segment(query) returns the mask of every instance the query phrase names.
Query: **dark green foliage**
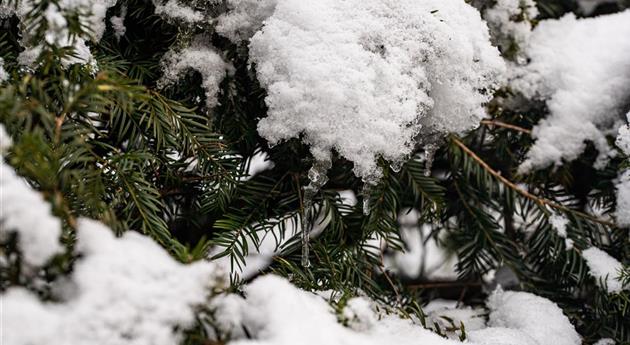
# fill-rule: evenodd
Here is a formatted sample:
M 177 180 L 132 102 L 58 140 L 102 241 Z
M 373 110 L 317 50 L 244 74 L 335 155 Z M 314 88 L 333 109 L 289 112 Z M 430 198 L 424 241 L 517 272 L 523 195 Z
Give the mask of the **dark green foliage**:
M 256 251 L 264 236 L 273 236 L 278 247 L 270 267 L 264 270 L 289 277 L 293 283 L 307 289 L 334 289 L 354 296 L 359 290 L 423 319 L 420 301 L 444 293 L 437 288 L 416 291 L 403 279 L 386 273 L 381 252 L 368 244 L 376 237 L 383 240 L 391 250 L 403 250 L 397 216 L 413 207 L 419 213 L 419 223 L 433 224 L 433 236 L 457 254 L 461 286 L 456 292 L 466 303 L 478 303 L 483 297 L 480 292 L 466 295 L 468 285 L 481 286 L 481 275 L 499 267 L 509 267 L 520 279 L 518 288 L 550 298 L 561 306 L 588 343 L 607 336 L 621 343 L 630 341 L 629 292 L 609 296 L 597 286 L 579 252 L 596 245 L 627 265 L 630 261 L 629 231 L 592 215 L 595 208 L 607 217 L 616 209 L 613 180 L 620 170 L 630 167 L 628 159 L 616 158 L 601 172 L 592 168 L 596 153 L 591 149 L 576 161 L 521 177 L 515 172 L 533 141 L 528 131 L 548 112 L 540 103 L 518 112 L 505 110 L 499 104 L 511 91 L 503 89 L 489 108 L 494 123 L 510 124 L 522 130 L 486 123 L 464 137 L 449 136 L 436 155 L 432 174 L 427 174 L 420 147 L 398 173 L 381 161 L 385 177 L 363 194 L 363 182 L 352 174 L 352 163 L 334 156 L 327 185 L 313 199 L 316 211 L 310 213 L 309 223 L 325 229 L 311 240 L 311 269 L 300 266 L 300 239 L 294 232 L 304 214 L 303 189 L 308 183 L 307 172 L 313 163 L 306 146 L 294 139 L 272 148 L 256 132 L 257 121 L 266 115 L 265 95 L 248 63 L 247 46 L 236 46 L 205 27 L 179 27 L 154 15 L 149 1 L 127 0 L 127 33 L 118 41 L 109 28 L 100 44 L 90 46 L 99 63 L 99 73 L 77 65 L 65 70 L 59 61 L 69 50 L 50 47 L 39 57 L 37 70 L 20 69 L 15 60 L 20 50 L 17 18 L 0 19 L 5 30 L 0 34 L 0 56 L 13 79 L 0 90 L 0 120 L 15 141 L 7 161 L 52 203 L 56 215 L 64 218 L 67 244 L 71 248 L 74 223 L 79 216 L 102 220 L 118 233 L 130 230 L 149 234 L 183 263 L 206 257 L 213 246 L 215 258 L 228 256 L 235 268 L 242 267 L 248 254 Z M 190 73 L 172 88 L 157 89 L 161 56 L 173 46 L 186 46 L 196 32 L 204 32 L 234 65 L 234 73 L 222 81 L 218 107 L 206 110 L 195 98 L 202 97 L 199 74 Z M 537 1 L 543 18 L 556 17 L 577 7 L 572 0 Z M 245 178 L 251 156 L 263 150 L 275 166 L 249 179 Z M 575 244 L 572 250 L 550 225 L 549 217 L 556 212 L 569 219 L 568 236 Z M 19 279 L 18 264 L 12 263 L 2 273 L 2 290 L 13 284 L 28 285 Z M 48 267 L 52 275 L 71 270 L 71 254 Z M 203 327 L 191 330 L 186 344 L 203 344 Z M 339 192 L 350 189 L 359 199 L 356 205 L 343 204 Z M 43 33 L 42 6 L 31 17 L 39 37 Z M 363 200 L 368 199 L 369 215 L 363 213 Z M 74 34 L 89 29 L 74 25 Z M 7 239 L 4 250 L 10 251 L 12 239 Z M 460 330 L 465 338 L 464 325 L 452 325 Z M 120 12 L 120 3 L 109 14 Z

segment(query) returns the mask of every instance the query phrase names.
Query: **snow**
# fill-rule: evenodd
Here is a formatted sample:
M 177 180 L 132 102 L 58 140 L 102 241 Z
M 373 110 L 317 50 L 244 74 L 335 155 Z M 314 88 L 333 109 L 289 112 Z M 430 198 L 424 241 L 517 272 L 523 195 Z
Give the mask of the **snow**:
M 547 299 L 525 292 L 504 291 L 499 288 L 488 298 L 487 305 L 490 311 L 488 325 L 492 327 L 499 327 L 512 329 L 520 332 L 521 336 L 514 339 L 531 339 L 535 342 L 510 342 L 514 344 L 531 344 L 578 345 L 582 343 L 580 337 L 568 319 L 557 305 Z M 495 331 L 495 336 L 505 337 L 509 333 L 501 331 Z M 483 336 L 490 337 L 491 333 L 485 332 Z M 498 344 L 494 342 L 485 342 L 485 344 Z
M 291 345 L 297 342 L 303 345 L 338 344 L 353 345 L 391 344 L 396 343 L 402 345 L 424 343 L 433 345 L 454 344 L 460 343 L 442 338 L 436 334 L 406 320 L 393 316 L 382 315 L 378 318 L 370 313 L 371 308 L 359 300 L 352 302 L 349 310 L 344 314 L 356 316 L 356 322 L 369 321 L 361 327 L 365 331 L 359 332 L 338 323 L 335 313 L 324 299 L 315 294 L 295 288 L 285 279 L 269 275 L 258 278 L 244 288 L 246 298 L 240 307 L 240 320 L 253 339 L 239 339 L 228 343 L 232 345 Z M 358 323 L 353 326 L 359 327 Z
M 381 173 L 375 162 L 380 155 L 391 162 L 403 161 L 416 143 L 416 137 L 422 132 L 420 139 L 428 140 L 429 134 L 447 132 L 460 132 L 474 127 L 485 114 L 483 104 L 490 99 L 490 90 L 498 84 L 505 66 L 496 48 L 490 44 L 488 30 L 477 11 L 462 0 L 398 1 L 363 0 L 306 2 L 299 0 L 285 0 L 278 2 L 273 13 L 264 23 L 263 28 L 252 37 L 250 44 L 250 62 L 255 65 L 258 78 L 267 91 L 268 116 L 259 122 L 258 132 L 273 145 L 280 141 L 303 136 L 316 160 L 327 161 L 333 149 L 354 163 L 354 173 L 366 180 L 377 178 Z
M 177 343 L 181 339 L 181 327 L 188 327 L 194 322 L 196 307 L 206 302 L 212 288 L 221 287 L 225 278 L 212 263 L 202 262 L 185 265 L 176 262 L 159 245 L 149 238 L 134 232 L 127 232 L 122 238 L 116 239 L 111 230 L 99 223 L 91 220 L 81 219 L 78 226 L 78 249 L 82 256 L 75 265 L 71 280 L 62 290 L 71 291 L 61 303 L 40 302 L 35 295 L 22 288 L 12 287 L 3 296 L 3 339 L 7 344 L 18 345 L 49 343 L 51 339 L 60 344 L 98 344 L 169 345 Z M 39 235 L 50 229 L 40 229 Z M 174 331 L 176 326 L 180 327 L 178 332 Z
M 497 0 L 495 5 L 484 12 L 483 17 L 488 23 L 494 43 L 499 46 L 504 54 L 512 55 L 511 49 L 515 49 L 519 50 L 526 45 L 531 34 L 532 27 L 531 20 L 537 17 L 539 13 L 536 4 L 533 0 Z M 523 60 L 522 52 L 516 56 L 517 60 Z
M 630 170 L 627 169 L 621 172 L 618 180 L 615 184 L 617 192 L 616 201 L 617 206 L 615 215 L 618 225 L 628 227 L 630 226 Z M 624 155 L 630 158 L 630 125 L 622 125 L 618 131 L 618 135 L 616 139 L 616 146 L 620 148 Z M 630 111 L 627 115 L 628 122 L 630 123 Z
M 626 227 L 630 227 L 630 170 L 627 170 L 621 174 L 615 186 L 617 191 L 616 200 L 616 206 L 615 217 L 619 226 Z
M 87 45 L 87 41 L 99 42 L 102 37 L 106 27 L 105 20 L 107 9 L 115 5 L 117 0 L 62 0 L 55 3 L 50 3 L 43 14 L 46 21 L 46 29 L 44 36 L 46 43 L 59 47 L 73 46 L 75 56 L 66 56 L 61 62 L 66 68 L 73 64 L 79 64 L 90 65 L 95 71 L 97 68 L 96 63 Z M 43 43 L 31 44 L 34 32 L 23 32 L 22 44 L 25 49 L 18 57 L 18 62 L 23 65 L 32 66 L 44 47 Z M 82 27 L 90 31 L 86 35 L 70 37 L 67 18 L 76 15 Z M 15 12 L 22 22 L 26 22 L 27 14 L 39 3 L 33 0 L 22 0 Z M 34 23 L 24 23 L 30 26 Z
M 155 13 L 165 18 L 170 19 L 178 20 L 190 23 L 196 23 L 200 22 L 204 20 L 204 16 L 202 12 L 193 9 L 181 3 L 177 0 L 152 0 L 155 7 Z
M 320 295 L 298 289 L 282 278 L 270 274 L 258 278 L 244 287 L 245 298 L 238 296 L 222 297 L 215 314 L 219 317 L 219 323 L 233 330 L 235 335 L 229 345 L 288 345 L 298 343 L 305 345 L 336 344 L 352 345 L 409 344 L 448 345 L 463 344 L 458 341 L 443 338 L 424 328 L 417 322 L 402 318 L 386 307 L 364 297 L 350 298 L 338 315 Z M 581 340 L 573 327 L 557 305 L 543 298 L 528 293 L 497 291 L 490 300 L 490 325 L 485 325 L 480 312 L 467 307 L 450 309 L 451 315 L 465 323 L 470 345 L 545 345 L 557 341 L 559 345 L 570 344 L 580 344 Z M 249 340 L 239 329 L 247 329 Z M 348 327 L 344 327 L 339 321 L 346 323 Z
M 574 244 L 574 243 L 571 239 L 567 238 L 567 225 L 569 224 L 569 220 L 561 214 L 553 213 L 549 218 L 549 222 L 552 228 L 555 230 L 559 237 L 563 238 L 565 241 L 565 245 L 567 249 L 572 249 Z
M 607 338 L 603 338 L 599 340 L 593 345 L 615 345 L 615 341 L 613 339 Z
M 219 53 L 201 38 L 196 38 L 189 47 L 179 50 L 172 50 L 166 53 L 161 62 L 164 75 L 159 82 L 160 87 L 171 85 L 184 75 L 184 73 L 191 69 L 200 73 L 202 77 L 202 86 L 205 91 L 206 97 L 206 106 L 210 109 L 217 105 L 217 98 L 220 83 L 228 73 L 232 73 L 233 67 L 229 64 L 225 62 Z
M 116 16 L 111 16 L 110 21 L 112 28 L 114 31 L 114 36 L 119 40 L 124 36 L 126 32 L 126 28 L 124 24 L 124 21 L 127 14 L 127 7 L 128 6 L 124 5 L 121 8 L 120 15 Z
M 617 260 L 605 252 L 595 247 L 590 247 L 582 252 L 582 257 L 585 259 L 588 266 L 590 275 L 596 279 L 597 283 L 601 288 L 605 288 L 608 293 L 617 293 L 621 292 L 623 288 L 622 283 L 619 279 L 623 265 Z
M 4 61 L 1 57 L 0 59 L 0 83 L 2 83 L 8 80 L 9 76 L 4 67 Z
M 277 0 L 228 0 L 227 3 L 229 11 L 219 16 L 217 19 L 216 31 L 234 42 L 239 43 L 249 39 L 253 36 L 255 32 L 259 30 L 262 25 L 264 20 L 271 16 L 276 6 Z
M 630 157 L 630 124 L 626 125 L 623 125 L 619 128 L 618 133 L 616 140 L 616 146 L 620 148 L 625 155 Z M 628 123 L 630 123 L 630 113 L 629 111 L 627 115 L 626 115 Z
M 577 3 L 581 12 L 586 15 L 588 15 L 592 14 L 597 7 L 604 4 L 611 4 L 621 2 L 617 0 L 577 0 Z
M 0 238 L 6 238 L 12 233 L 17 233 L 18 246 L 21 252 L 23 263 L 32 266 L 42 266 L 54 255 L 64 252 L 59 242 L 59 238 L 61 234 L 61 222 L 51 214 L 51 206 L 46 202 L 41 194 L 33 190 L 24 180 L 17 176 L 14 170 L 2 160 L 0 167 L 0 223 Z M 0 151 L 4 154 L 12 142 L 3 128 L 0 124 Z
M 528 153 L 526 161 L 520 166 L 520 172 L 562 164 L 562 160 L 569 161 L 575 159 L 584 151 L 587 141 L 592 141 L 599 154 L 595 167 L 602 168 L 612 153 L 606 138 L 606 132 L 616 129 L 615 124 L 630 107 L 630 39 L 630 9 L 620 13 L 579 20 L 571 13 L 557 20 L 545 20 L 540 22 L 533 32 L 525 52 L 531 61 L 528 65 L 515 69 L 511 86 L 526 97 L 545 100 L 550 115 L 533 128 L 533 137 L 537 140 Z

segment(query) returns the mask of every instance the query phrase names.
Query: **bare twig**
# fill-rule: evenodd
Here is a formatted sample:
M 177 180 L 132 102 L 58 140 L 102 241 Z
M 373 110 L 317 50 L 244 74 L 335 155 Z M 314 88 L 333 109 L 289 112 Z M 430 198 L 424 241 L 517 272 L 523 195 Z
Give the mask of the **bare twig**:
M 492 126 L 501 127 L 514 130 L 517 131 L 531 135 L 532 131 L 528 129 L 524 128 L 511 124 L 496 120 L 483 120 L 482 119 L 481 124 L 488 126 Z

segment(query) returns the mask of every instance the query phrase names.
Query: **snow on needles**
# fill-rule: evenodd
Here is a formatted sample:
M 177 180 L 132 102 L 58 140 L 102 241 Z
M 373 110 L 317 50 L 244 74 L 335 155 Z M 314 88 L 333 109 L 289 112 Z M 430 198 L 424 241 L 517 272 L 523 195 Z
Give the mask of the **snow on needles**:
M 232 341 L 229 345 L 292 345 L 298 343 L 304 345 L 339 344 L 350 345 L 378 345 L 387 344 L 410 345 L 422 344 L 439 345 L 455 345 L 463 342 L 443 338 L 408 319 L 401 318 L 377 303 L 365 298 L 352 298 L 338 316 L 323 298 L 313 293 L 297 289 L 284 279 L 270 275 L 258 278 L 244 287 L 245 299 L 232 295 L 222 299 L 215 313 L 219 318 L 218 323 L 231 328 L 238 339 Z M 476 330 L 467 332 L 471 341 L 465 343 L 472 345 L 490 344 L 497 345 L 544 345 L 553 343 L 559 345 L 579 345 L 581 340 L 574 328 L 558 306 L 548 300 L 529 293 L 497 291 L 489 300 L 490 312 L 490 325 L 484 325 L 483 318 L 477 318 Z M 347 322 L 350 327 L 345 327 L 338 322 L 338 317 Z M 242 329 L 248 329 L 247 337 L 242 334 Z
M 521 172 L 562 164 L 562 160 L 574 160 L 584 151 L 587 141 L 591 141 L 600 153 L 595 167 L 603 167 L 612 151 L 605 137 L 607 131 L 614 130 L 614 123 L 620 120 L 630 104 L 630 30 L 630 10 L 621 13 L 579 20 L 571 13 L 558 20 L 542 20 L 532 34 L 525 52 L 532 62 L 515 71 L 516 79 L 512 81 L 512 86 L 528 98 L 539 98 L 546 101 L 550 114 L 535 127 L 533 132 L 536 142 L 528 153 L 527 159 L 520 167 Z
M 18 245 L 21 249 L 23 262 L 30 266 L 43 266 L 51 256 L 63 252 L 63 248 L 59 243 L 59 238 L 61 234 L 61 222 L 51 214 L 51 206 L 46 202 L 41 194 L 33 190 L 24 180 L 20 178 L 10 166 L 5 163 L 3 158 L 0 158 L 0 238 L 5 238 L 12 233 L 17 233 Z M 11 144 L 11 140 L 5 130 L 4 126 L 0 124 L 0 153 L 4 154 Z
M 601 287 L 606 289 L 608 293 L 618 293 L 623 289 L 622 282 L 618 279 L 621 273 L 623 266 L 620 262 L 605 252 L 595 247 L 590 247 L 582 252 L 582 256 L 586 261 L 589 268 L 590 275 L 596 279 L 597 283 Z
M 217 32 L 235 42 L 241 42 L 249 39 L 253 36 L 255 32 L 259 30 L 262 25 L 264 20 L 271 16 L 276 6 L 277 0 L 227 0 L 229 11 L 221 15 L 217 19 L 217 24 L 216 28 Z
M 490 44 L 488 30 L 478 11 L 461 0 L 351 0 L 347 1 L 325 0 L 306 2 L 299 0 L 282 0 L 277 3 L 274 12 L 250 41 L 250 60 L 255 66 L 259 80 L 267 90 L 268 117 L 260 120 L 258 132 L 272 144 L 302 135 L 317 160 L 328 160 L 333 149 L 354 163 L 354 174 L 365 179 L 380 176 L 376 161 L 379 156 L 393 162 L 400 162 L 411 150 L 422 130 L 420 139 L 436 132 L 459 132 L 474 127 L 485 114 L 483 105 L 491 96 L 490 89 L 496 86 L 505 67 L 497 49 Z
M 164 74 L 158 84 L 163 87 L 175 83 L 184 73 L 190 69 L 194 70 L 200 73 L 202 78 L 202 87 L 204 88 L 206 96 L 206 107 L 211 108 L 217 105 L 217 95 L 219 91 L 219 85 L 227 73 L 231 73 L 233 69 L 232 65 L 225 62 L 223 59 L 210 44 L 198 37 L 193 42 L 190 46 L 181 50 L 172 50 L 165 54 L 161 62 Z
M 166 251 L 149 238 L 134 232 L 127 232 L 121 239 L 116 239 L 111 230 L 97 222 L 85 219 L 78 221 L 78 249 L 83 255 L 75 265 L 71 280 L 62 290 L 68 293 L 62 303 L 42 302 L 33 294 L 23 288 L 11 288 L 3 296 L 3 340 L 12 345 L 48 344 L 52 338 L 57 344 L 108 345 L 132 344 L 137 345 L 169 345 L 179 343 L 181 334 L 175 331 L 175 327 L 189 327 L 194 322 L 196 306 L 206 303 L 211 288 L 222 284 L 223 277 L 212 264 L 203 261 L 184 266 L 171 258 Z M 40 234 L 50 229 L 40 229 Z

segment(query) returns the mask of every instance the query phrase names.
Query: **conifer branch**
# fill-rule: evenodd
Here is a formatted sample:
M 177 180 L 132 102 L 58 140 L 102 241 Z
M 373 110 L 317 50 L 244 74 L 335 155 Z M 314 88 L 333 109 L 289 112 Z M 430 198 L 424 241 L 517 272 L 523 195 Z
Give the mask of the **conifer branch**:
M 543 197 L 539 197 L 521 188 L 503 176 L 497 171 L 492 168 L 482 159 L 470 149 L 460 140 L 452 135 L 451 139 L 455 145 L 456 145 L 474 160 L 485 170 L 500 181 L 502 183 L 519 194 L 533 201 L 541 206 L 548 206 L 565 212 L 572 213 L 589 220 L 612 228 L 616 228 L 616 225 L 613 223 L 567 207 L 550 200 Z

